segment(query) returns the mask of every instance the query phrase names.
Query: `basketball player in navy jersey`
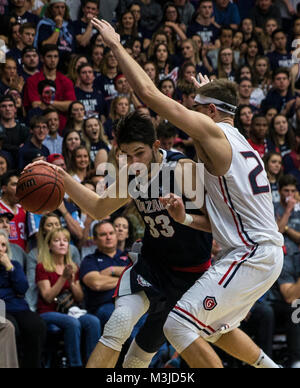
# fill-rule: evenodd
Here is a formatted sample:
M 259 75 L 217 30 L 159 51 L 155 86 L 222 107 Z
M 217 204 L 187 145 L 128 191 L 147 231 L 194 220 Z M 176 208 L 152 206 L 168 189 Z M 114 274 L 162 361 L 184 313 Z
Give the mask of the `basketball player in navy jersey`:
M 237 102 L 237 95 L 235 85 L 227 80 L 218 80 L 201 87 L 195 99 L 195 111 L 190 110 L 160 93 L 147 75 L 120 44 L 120 38 L 109 23 L 94 18 L 92 23 L 100 32 L 106 45 L 110 47 L 117 59 L 130 85 L 147 106 L 193 138 L 199 160 L 204 164 L 206 196 L 206 206 L 214 237 L 222 249 L 222 256 L 195 284 L 178 302 L 168 317 L 164 329 L 167 338 L 191 367 L 222 367 L 221 361 L 208 342 L 213 343 L 233 356 L 257 368 L 279 368 L 276 364 L 257 347 L 249 337 L 238 328 L 241 322 L 246 316 L 255 302 L 268 290 L 280 275 L 283 263 L 283 237 L 279 232 L 275 220 L 270 187 L 262 161 L 259 156 L 233 125 Z M 193 215 L 186 215 L 185 220 L 194 228 L 198 226 Z
M 135 112 L 121 121 L 117 127 L 116 138 L 121 154 L 126 155 L 129 166 L 139 163 L 145 165 L 152 176 L 147 177 L 146 187 L 141 186 L 135 175 L 131 175 L 125 198 L 120 198 L 119 191 L 116 199 L 111 197 L 110 193 L 119 188 L 120 180 L 107 189 L 108 198 L 99 198 L 96 194 L 84 188 L 65 172 L 58 169 L 64 180 L 66 190 L 75 203 L 96 219 L 103 219 L 131 200 L 130 186 L 140 193 L 134 196 L 136 206 L 145 223 L 145 233 L 140 251 L 130 254 L 134 262 L 123 274 L 116 290 L 116 307 L 105 327 L 102 337 L 91 358 L 88 367 L 115 367 L 123 345 L 130 335 L 134 326 L 143 315 L 148 312 L 147 318 L 128 351 L 123 366 L 129 368 L 148 367 L 153 357 L 166 340 L 162 329 L 169 313 L 181 297 L 210 266 L 212 239 L 209 220 L 205 214 L 195 209 L 191 210 L 202 231 L 189 228 L 189 218 L 181 223 L 175 222 L 161 202 L 159 198 L 170 192 L 180 192 L 183 187 L 182 198 L 184 204 L 193 202 L 193 185 L 187 185 L 185 180 L 190 179 L 195 182 L 197 178 L 196 164 L 181 153 L 161 150 L 153 125 L 150 119 Z M 185 166 L 193 173 L 187 177 L 184 170 Z

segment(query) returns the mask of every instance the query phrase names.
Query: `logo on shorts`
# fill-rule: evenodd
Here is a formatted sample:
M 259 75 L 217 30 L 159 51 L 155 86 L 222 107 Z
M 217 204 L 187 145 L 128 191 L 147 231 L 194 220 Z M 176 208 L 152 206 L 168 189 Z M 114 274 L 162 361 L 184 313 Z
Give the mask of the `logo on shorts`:
M 217 301 L 216 301 L 215 297 L 207 296 L 204 301 L 203 303 L 204 309 L 208 311 L 212 311 L 217 305 Z
M 144 279 L 141 275 L 138 275 L 137 277 L 137 281 L 140 286 L 145 287 L 151 287 L 151 284 Z

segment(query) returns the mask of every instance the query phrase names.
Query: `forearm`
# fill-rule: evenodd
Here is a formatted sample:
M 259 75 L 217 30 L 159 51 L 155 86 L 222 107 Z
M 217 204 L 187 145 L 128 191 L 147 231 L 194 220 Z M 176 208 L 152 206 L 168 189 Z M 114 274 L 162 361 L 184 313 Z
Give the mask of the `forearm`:
M 68 111 L 69 107 L 72 102 L 73 101 L 54 101 L 51 106 L 60 111 L 61 112 L 66 113 Z
M 58 280 L 54 285 L 53 287 L 47 287 L 45 290 L 43 287 L 39 287 L 40 291 L 41 294 L 44 300 L 49 304 L 53 302 L 55 298 L 59 295 L 66 281 L 66 279 L 61 276 Z
M 92 27 L 93 26 L 89 25 L 86 30 L 84 34 L 76 36 L 76 39 L 80 46 L 85 47 L 90 43 L 90 40 L 92 36 Z
M 80 240 L 83 238 L 83 230 L 77 221 L 73 218 L 71 214 L 67 212 L 63 215 L 67 225 L 67 228 L 70 232 L 72 236 L 76 236 L 77 239 Z
M 287 225 L 289 220 L 290 214 L 291 213 L 286 211 L 280 219 L 277 219 L 277 223 L 279 230 L 280 233 L 284 233 L 285 232 L 285 228 Z
M 91 283 L 90 283 L 86 285 L 94 291 L 108 291 L 113 289 L 117 286 L 118 282 L 118 278 L 116 277 L 105 275 L 98 275 L 100 276 Z
M 42 43 L 42 45 L 50 44 L 54 44 L 56 45 L 58 41 L 60 33 L 59 31 L 54 31 L 52 35 L 46 40 L 45 39 Z
M 287 285 L 284 285 L 279 288 L 281 288 L 281 292 L 284 298 L 287 303 L 291 304 L 294 300 L 299 299 L 300 295 L 300 279 L 298 279 L 298 281 L 294 284 L 292 284 L 287 287 Z
M 300 232 L 297 231 L 292 228 L 288 228 L 285 232 L 285 235 L 289 237 L 291 240 L 297 244 L 300 244 Z
M 211 226 L 209 219 L 204 215 L 191 215 L 193 219 L 193 221 L 191 225 L 188 226 L 191 227 L 191 228 L 209 233 L 212 233 Z
M 71 290 L 74 297 L 75 301 L 80 302 L 84 299 L 84 294 L 82 289 L 79 283 L 80 282 L 72 282 L 71 285 Z

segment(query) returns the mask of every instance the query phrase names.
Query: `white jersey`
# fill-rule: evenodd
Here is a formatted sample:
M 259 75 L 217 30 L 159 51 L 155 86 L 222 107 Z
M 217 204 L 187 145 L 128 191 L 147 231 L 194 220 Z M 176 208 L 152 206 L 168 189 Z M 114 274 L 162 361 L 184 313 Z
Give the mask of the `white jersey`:
M 263 243 L 270 243 L 279 246 L 284 246 L 282 233 L 279 233 L 275 218 L 270 185 L 265 171 L 263 162 L 258 153 L 253 149 L 245 138 L 241 135 L 237 129 L 226 123 L 218 123 L 217 125 L 223 130 L 232 148 L 232 162 L 228 172 L 222 177 L 217 177 L 212 175 L 205 169 L 206 206 L 210 219 L 214 238 L 220 245 L 223 250 L 231 250 L 240 247 L 252 247 L 255 245 Z

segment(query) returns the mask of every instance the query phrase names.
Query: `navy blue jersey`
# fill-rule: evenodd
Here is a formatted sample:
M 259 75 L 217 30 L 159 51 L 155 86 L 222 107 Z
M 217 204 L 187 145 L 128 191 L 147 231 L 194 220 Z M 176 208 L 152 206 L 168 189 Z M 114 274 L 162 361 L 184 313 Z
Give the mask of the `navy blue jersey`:
M 147 193 L 135 199 L 135 203 L 138 210 L 144 221 L 146 229 L 143 241 L 142 256 L 151 266 L 155 263 L 158 266 L 172 269 L 176 271 L 197 272 L 198 267 L 209 261 L 211 255 L 212 235 L 199 231 L 175 222 L 169 215 L 167 211 L 155 195 L 151 197 L 151 192 L 159 190 L 159 196 L 163 196 L 171 192 L 175 191 L 176 186 L 174 174 L 174 170 L 179 160 L 187 158 L 182 153 L 161 151 L 163 152 L 163 161 L 159 173 L 153 178 L 148 186 Z M 168 179 L 162 179 L 164 175 L 171 177 Z M 188 200 L 183 198 L 184 203 Z M 191 212 L 195 214 L 196 210 Z

